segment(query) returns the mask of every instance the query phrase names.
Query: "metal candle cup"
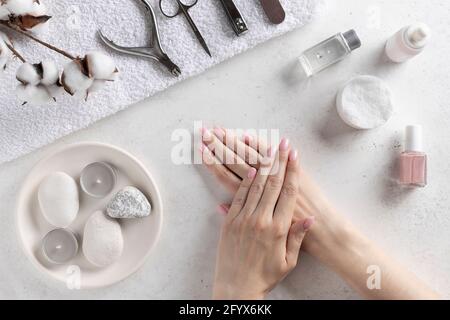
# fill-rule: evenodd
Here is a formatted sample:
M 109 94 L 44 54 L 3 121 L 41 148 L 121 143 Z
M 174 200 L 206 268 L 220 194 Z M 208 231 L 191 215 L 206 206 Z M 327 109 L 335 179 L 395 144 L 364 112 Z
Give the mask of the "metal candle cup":
M 104 162 L 97 162 L 89 165 L 82 171 L 80 180 L 80 184 L 83 191 L 87 194 L 95 198 L 103 198 L 110 194 L 114 188 L 116 183 L 116 172 L 112 166 Z

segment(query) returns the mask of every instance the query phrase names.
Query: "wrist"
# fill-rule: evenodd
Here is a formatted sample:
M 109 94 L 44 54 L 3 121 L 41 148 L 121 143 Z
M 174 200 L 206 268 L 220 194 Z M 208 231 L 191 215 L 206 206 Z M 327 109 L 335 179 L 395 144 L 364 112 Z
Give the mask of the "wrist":
M 251 292 L 247 290 L 239 289 L 232 286 L 228 285 L 215 284 L 213 291 L 213 299 L 216 300 L 264 300 L 266 293 L 261 293 Z

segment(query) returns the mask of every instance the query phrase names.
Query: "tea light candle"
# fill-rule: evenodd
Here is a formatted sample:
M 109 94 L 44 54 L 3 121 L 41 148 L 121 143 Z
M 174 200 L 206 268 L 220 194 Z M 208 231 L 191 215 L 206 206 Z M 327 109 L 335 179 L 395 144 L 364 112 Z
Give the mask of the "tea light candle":
M 82 171 L 80 180 L 80 184 L 83 191 L 89 195 L 96 198 L 104 198 L 113 190 L 116 183 L 116 174 L 114 168 L 110 165 L 104 162 L 97 162 L 89 165 Z
M 44 238 L 42 242 L 42 249 L 45 257 L 51 262 L 55 264 L 63 264 L 68 262 L 74 258 L 77 254 L 79 249 L 78 242 L 76 237 L 71 231 L 64 229 L 57 229 L 48 233 Z

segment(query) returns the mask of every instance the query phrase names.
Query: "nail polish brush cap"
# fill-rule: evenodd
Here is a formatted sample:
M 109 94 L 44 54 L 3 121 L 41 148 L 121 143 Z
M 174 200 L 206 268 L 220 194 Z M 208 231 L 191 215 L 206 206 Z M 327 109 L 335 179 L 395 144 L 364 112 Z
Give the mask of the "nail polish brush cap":
M 352 29 L 344 33 L 343 34 L 344 39 L 346 40 L 347 44 L 351 50 L 352 51 L 353 51 L 361 47 L 362 43 L 355 30 Z
M 422 126 L 418 125 L 411 125 L 406 127 L 406 142 L 405 151 L 408 152 L 423 152 L 423 130 Z

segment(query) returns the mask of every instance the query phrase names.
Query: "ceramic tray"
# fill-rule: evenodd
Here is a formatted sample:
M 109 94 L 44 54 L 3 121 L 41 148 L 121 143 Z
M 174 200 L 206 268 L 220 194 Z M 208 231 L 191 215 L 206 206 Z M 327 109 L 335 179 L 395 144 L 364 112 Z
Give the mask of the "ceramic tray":
M 60 281 L 66 282 L 69 287 L 77 286 L 77 281 L 80 285 L 81 289 L 101 287 L 110 285 L 122 280 L 134 273 L 142 266 L 158 239 L 162 225 L 162 201 L 157 187 L 151 175 L 139 161 L 127 152 L 113 146 L 96 143 L 81 143 L 73 145 L 65 146 L 36 165 L 25 180 L 18 199 L 17 218 L 17 231 L 25 253 L 34 265 L 43 272 Z M 37 192 L 40 182 L 49 174 L 56 171 L 62 171 L 73 177 L 79 185 L 79 180 L 81 172 L 86 165 L 99 161 L 106 162 L 114 166 L 117 172 L 117 183 L 115 189 L 106 198 L 98 200 L 87 196 L 79 187 L 80 201 L 80 209 L 77 219 L 69 228 L 76 234 L 80 245 L 80 250 L 77 256 L 69 263 L 65 265 L 56 265 L 49 263 L 43 255 L 41 248 L 42 238 L 50 231 L 54 229 L 46 220 L 40 210 L 37 197 Z M 87 220 L 93 212 L 104 209 L 118 190 L 129 185 L 134 186 L 141 190 L 148 198 L 152 205 L 152 212 L 150 216 L 143 219 L 119 220 L 124 238 L 124 251 L 119 261 L 104 269 L 94 267 L 84 258 L 81 247 L 84 227 Z

